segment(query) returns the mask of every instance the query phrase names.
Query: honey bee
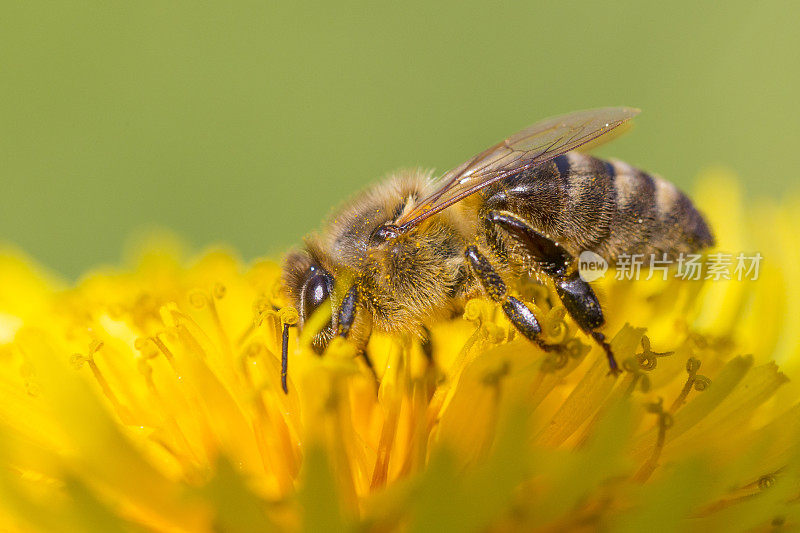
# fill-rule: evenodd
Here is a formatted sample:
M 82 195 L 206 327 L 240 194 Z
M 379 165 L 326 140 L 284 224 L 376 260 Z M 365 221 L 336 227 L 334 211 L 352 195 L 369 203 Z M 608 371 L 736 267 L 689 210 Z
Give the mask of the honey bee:
M 329 305 L 330 321 L 314 336 L 313 345 L 320 354 L 335 335 L 348 337 L 363 349 L 372 331 L 424 333 L 427 325 L 454 314 L 468 298 L 483 294 L 498 304 L 514 327 L 525 337 L 545 350 L 561 349 L 543 342 L 540 324 L 531 309 L 508 290 L 532 276 L 549 281 L 569 315 L 581 329 L 605 350 L 611 374 L 620 372 L 610 346 L 600 329 L 605 322 L 601 306 L 591 286 L 579 276 L 575 258 L 583 251 L 592 251 L 613 265 L 621 254 L 657 254 L 672 259 L 713 245 L 714 238 L 707 222 L 686 195 L 671 183 L 617 160 L 604 161 L 576 150 L 598 145 L 622 130 L 639 111 L 633 108 L 619 107 L 581 111 L 541 121 L 505 139 L 434 180 L 430 172 L 416 170 L 398 172 L 352 199 L 331 217 L 322 233 L 307 237 L 303 249 L 290 253 L 284 262 L 283 277 L 289 299 L 298 308 L 301 328 L 320 307 Z M 284 329 L 282 386 L 286 392 L 287 333 Z

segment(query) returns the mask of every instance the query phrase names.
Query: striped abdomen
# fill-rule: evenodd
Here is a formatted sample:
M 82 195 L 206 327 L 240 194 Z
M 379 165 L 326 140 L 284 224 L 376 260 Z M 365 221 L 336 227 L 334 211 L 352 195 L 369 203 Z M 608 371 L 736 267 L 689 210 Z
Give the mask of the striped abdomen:
M 594 251 L 612 262 L 621 254 L 666 254 L 673 259 L 681 253 L 690 253 L 712 245 L 714 240 L 708 225 L 691 200 L 672 184 L 656 176 L 651 176 L 620 161 L 604 161 L 578 152 L 570 152 L 542 165 L 503 180 L 483 191 L 486 207 L 510 210 L 526 218 L 540 231 L 562 244 L 575 256 L 586 250 Z

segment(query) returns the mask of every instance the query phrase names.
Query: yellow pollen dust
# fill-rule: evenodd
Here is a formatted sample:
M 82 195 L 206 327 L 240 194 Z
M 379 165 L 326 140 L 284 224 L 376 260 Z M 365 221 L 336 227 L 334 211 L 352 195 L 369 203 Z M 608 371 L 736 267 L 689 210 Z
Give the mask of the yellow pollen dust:
M 418 531 L 422 530 L 611 531 L 686 530 L 707 531 L 797 529 L 800 517 L 800 339 L 793 331 L 800 308 L 800 264 L 784 251 L 799 249 L 797 200 L 756 208 L 743 206 L 734 178 L 717 171 L 706 176 L 695 196 L 717 232 L 718 251 L 759 251 L 765 259 L 757 280 L 616 279 L 613 268 L 595 283 L 607 320 L 605 333 L 624 372 L 617 378 L 609 374 L 604 352 L 580 331 L 548 287 L 534 282 L 512 287 L 514 295 L 529 305 L 541 322 L 543 340 L 560 348 L 545 352 L 519 334 L 492 300 L 472 298 L 454 318 L 432 324 L 429 346 L 413 335 L 374 332 L 365 350 L 374 366 L 374 375 L 353 343 L 336 337 L 321 357 L 310 346 L 312 337 L 331 317 L 314 315 L 300 331 L 298 313 L 284 294 L 278 262 L 266 260 L 245 264 L 225 252 L 210 252 L 191 260 L 170 249 L 150 247 L 136 263 L 120 270 L 91 273 L 67 288 L 17 254 L 0 252 L 0 531 L 29 532 L 77 531 L 230 532 L 281 530 Z M 281 342 L 285 330 L 289 335 L 287 394 L 281 384 Z

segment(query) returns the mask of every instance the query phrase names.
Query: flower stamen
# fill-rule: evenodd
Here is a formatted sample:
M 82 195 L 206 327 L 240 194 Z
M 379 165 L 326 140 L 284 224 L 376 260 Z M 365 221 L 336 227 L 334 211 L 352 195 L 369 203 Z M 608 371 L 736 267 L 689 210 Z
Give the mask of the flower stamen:
M 692 388 L 699 392 L 706 390 L 711 384 L 711 380 L 706 376 L 697 374 L 702 362 L 692 356 L 687 362 L 686 368 L 689 375 L 683 388 L 671 406 L 669 412 L 674 414 L 683 404 Z
M 91 342 L 88 349 L 88 355 L 77 354 L 73 354 L 70 359 L 71 362 L 76 369 L 81 369 L 84 363 L 88 365 L 94 377 L 101 389 L 104 395 L 112 404 L 118 414 L 122 416 L 125 411 L 123 406 L 114 393 L 110 385 L 97 365 L 94 359 L 95 354 L 104 346 L 103 342 L 96 339 Z
M 654 370 L 656 368 L 657 358 L 662 357 L 670 356 L 674 354 L 674 351 L 660 352 L 654 352 L 651 348 L 651 344 L 647 335 L 643 335 L 641 341 L 643 352 L 635 354 L 638 363 L 641 368 L 648 371 Z
M 647 481 L 657 467 L 659 459 L 665 443 L 667 429 L 673 425 L 674 421 L 672 414 L 663 410 L 663 398 L 659 397 L 658 401 L 647 405 L 646 410 L 657 415 L 658 433 L 654 449 L 651 455 L 640 468 L 638 472 L 634 475 L 634 480 L 641 483 Z

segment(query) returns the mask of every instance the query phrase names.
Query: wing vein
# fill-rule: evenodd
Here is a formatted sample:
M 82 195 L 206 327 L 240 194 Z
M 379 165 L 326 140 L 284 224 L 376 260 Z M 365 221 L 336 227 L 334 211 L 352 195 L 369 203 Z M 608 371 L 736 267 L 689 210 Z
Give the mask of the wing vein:
M 631 119 L 640 112 L 635 108 L 617 107 L 581 111 L 543 120 L 505 139 L 444 174 L 435 190 L 411 210 L 400 217 L 395 223 L 402 232 L 406 232 L 431 216 L 488 186 L 504 178 L 540 165 L 560 155 L 575 149 L 593 140 L 597 140 Z

